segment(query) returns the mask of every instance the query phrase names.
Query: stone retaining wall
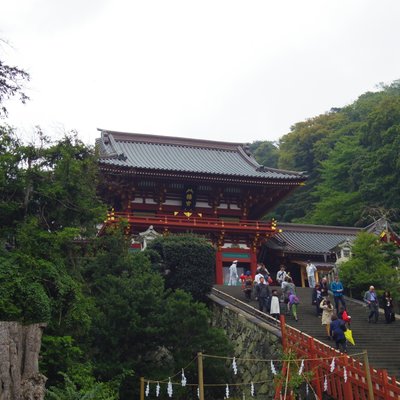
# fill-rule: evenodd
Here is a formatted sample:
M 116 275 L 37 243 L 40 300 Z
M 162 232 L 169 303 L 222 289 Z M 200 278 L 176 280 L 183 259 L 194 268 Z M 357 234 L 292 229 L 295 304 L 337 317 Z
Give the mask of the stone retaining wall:
M 280 336 L 280 331 L 258 320 L 215 296 L 211 295 L 213 316 L 212 326 L 223 328 L 234 345 L 234 356 L 238 358 L 249 359 L 253 361 L 237 361 L 238 374 L 234 375 L 233 370 L 229 383 L 258 382 L 263 382 L 265 383 L 255 384 L 256 397 L 250 397 L 250 385 L 244 388 L 245 398 L 260 399 L 272 399 L 274 395 L 273 379 L 270 363 L 264 362 L 257 362 L 256 359 L 280 359 L 282 355 L 282 348 Z M 243 399 L 243 387 L 238 386 L 235 394 L 235 398 Z M 275 362 L 277 371 L 280 369 L 281 365 Z M 233 361 L 228 360 L 230 367 Z M 231 392 L 236 389 L 232 385 Z

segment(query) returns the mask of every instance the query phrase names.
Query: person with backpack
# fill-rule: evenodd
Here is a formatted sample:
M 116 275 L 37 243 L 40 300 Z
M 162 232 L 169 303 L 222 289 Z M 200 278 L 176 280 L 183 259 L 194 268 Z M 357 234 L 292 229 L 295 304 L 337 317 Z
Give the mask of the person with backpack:
M 289 299 L 290 294 L 292 294 L 296 295 L 296 288 L 291 277 L 287 275 L 286 276 L 284 281 L 282 284 L 282 292 L 283 300 L 287 305 L 287 314 L 291 313 L 290 312 Z
M 337 350 L 341 350 L 340 349 L 341 346 L 343 352 L 347 354 L 347 349 L 346 338 L 344 333 L 347 329 L 343 320 L 340 320 L 335 314 L 331 316 L 330 331 L 330 335 L 335 341 Z
M 253 280 L 250 271 L 247 271 L 244 278 L 243 289 L 245 296 L 246 300 L 250 301 L 251 299 L 251 295 L 253 288 Z

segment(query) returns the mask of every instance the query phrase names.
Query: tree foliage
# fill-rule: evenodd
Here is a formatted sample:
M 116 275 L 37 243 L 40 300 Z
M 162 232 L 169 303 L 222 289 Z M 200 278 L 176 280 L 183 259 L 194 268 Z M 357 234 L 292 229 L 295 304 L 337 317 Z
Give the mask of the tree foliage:
M 387 250 L 388 245 L 381 242 L 375 235 L 365 232 L 360 232 L 352 245 L 352 258 L 340 265 L 340 274 L 344 285 L 352 291 L 354 295 L 359 296 L 368 289 L 370 285 L 374 285 L 378 290 L 390 290 L 398 299 L 399 287 L 399 275 L 396 268 L 397 260 Z
M 306 171 L 309 177 L 305 187 L 300 188 L 291 196 L 274 210 L 274 216 L 281 221 L 341 225 L 365 225 L 373 221 L 365 218 L 365 210 L 372 208 L 380 208 L 386 210 L 398 210 L 395 219 L 399 219 L 400 168 L 400 90 L 400 81 L 396 81 L 389 85 L 383 85 L 375 92 L 369 92 L 362 95 L 352 104 L 341 108 L 336 108 L 324 114 L 294 125 L 289 133 L 279 140 L 278 168 L 301 171 Z M 258 150 L 266 142 L 261 142 L 255 149 L 256 159 Z
M 4 106 L 5 101 L 19 94 L 19 100 L 24 104 L 30 98 L 25 94 L 23 85 L 25 81 L 29 81 L 30 77 L 28 73 L 21 69 L 15 66 L 10 66 L 0 59 L 0 118 L 5 118 L 8 114 L 7 108 Z
M 174 235 L 163 236 L 156 239 L 150 244 L 149 249 L 157 252 L 160 257 L 161 268 L 165 274 L 166 287 L 174 290 L 179 288 L 191 293 L 195 300 L 204 300 L 206 296 L 210 291 L 214 281 L 215 271 L 215 249 L 204 238 L 194 235 L 186 234 Z

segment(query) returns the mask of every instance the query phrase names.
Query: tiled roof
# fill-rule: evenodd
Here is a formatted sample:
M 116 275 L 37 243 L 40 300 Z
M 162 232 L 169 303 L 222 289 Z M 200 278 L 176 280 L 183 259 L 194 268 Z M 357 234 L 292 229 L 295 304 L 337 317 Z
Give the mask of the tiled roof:
M 336 246 L 346 240 L 353 241 L 357 234 L 362 229 L 358 228 L 339 227 L 299 224 L 287 224 L 283 223 L 277 225 L 283 231 L 275 235 L 271 240 L 267 242 L 267 247 L 274 249 L 281 249 L 288 253 L 319 254 L 326 254 L 331 253 Z
M 307 178 L 302 173 L 275 169 L 261 166 L 249 153 L 245 145 L 237 143 L 222 142 L 140 134 L 131 134 L 101 130 L 101 137 L 97 142 L 100 155 L 100 165 L 136 169 L 165 171 L 206 174 L 280 180 L 301 182 Z

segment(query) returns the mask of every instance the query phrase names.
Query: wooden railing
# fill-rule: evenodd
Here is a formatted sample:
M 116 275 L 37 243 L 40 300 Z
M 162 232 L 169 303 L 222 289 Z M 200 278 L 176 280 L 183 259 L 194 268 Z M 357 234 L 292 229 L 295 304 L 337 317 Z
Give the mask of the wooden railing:
M 310 383 L 318 399 L 322 399 L 322 394 L 324 391 L 324 381 L 327 380 L 327 388 L 326 392 L 335 399 L 342 400 L 387 400 L 400 399 L 400 382 L 396 381 L 396 377 L 389 377 L 386 370 L 377 370 L 369 367 L 368 360 L 364 352 L 362 362 L 350 356 L 343 356 L 343 354 L 308 335 L 290 326 L 286 325 L 284 316 L 282 314 L 281 323 L 282 343 L 285 351 L 290 349 L 296 353 L 299 358 L 305 358 L 305 371 L 313 371 L 313 378 Z M 331 365 L 333 357 L 335 360 L 335 368 L 331 373 Z M 278 394 L 275 398 L 279 398 Z
M 250 233 L 271 234 L 277 231 L 276 225 L 270 221 L 246 220 L 231 221 L 218 218 L 202 217 L 193 214 L 189 217 L 182 215 L 169 215 L 163 214 L 151 216 L 135 215 L 135 213 L 119 212 L 110 212 L 107 216 L 106 224 L 110 224 L 124 220 L 133 225 L 140 225 L 141 227 L 153 225 L 153 227 L 175 229 L 194 229 L 208 231 L 230 231 Z

